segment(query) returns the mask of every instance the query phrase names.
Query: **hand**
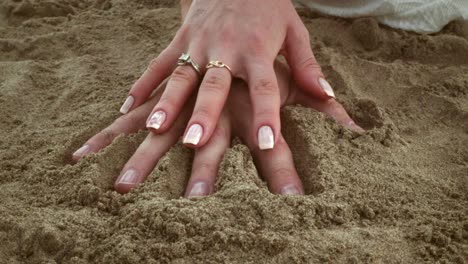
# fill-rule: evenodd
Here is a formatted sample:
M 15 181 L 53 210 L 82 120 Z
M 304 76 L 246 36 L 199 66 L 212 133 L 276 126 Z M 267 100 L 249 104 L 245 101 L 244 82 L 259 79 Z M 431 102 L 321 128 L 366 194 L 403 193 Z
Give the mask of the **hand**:
M 271 149 L 279 142 L 281 133 L 279 110 L 281 105 L 278 83 L 273 67 L 273 63 L 278 54 L 283 54 L 289 63 L 294 81 L 308 94 L 316 98 L 325 100 L 334 97 L 333 90 L 325 79 L 310 47 L 308 32 L 294 8 L 290 0 L 216 0 L 197 0 L 193 1 L 184 0 L 182 4 L 183 23 L 170 45 L 155 59 L 151 62 L 148 68 L 130 90 L 128 97 L 121 110 L 124 114 L 144 103 L 155 88 L 171 74 L 166 88 L 150 115 L 147 126 L 153 133 L 163 133 L 169 130 L 179 115 L 185 104 L 199 85 L 200 77 L 194 69 L 188 65 L 175 67 L 177 59 L 182 53 L 188 53 L 204 72 L 204 66 L 211 61 L 221 61 L 230 67 L 231 71 L 226 68 L 212 68 L 207 70 L 200 85 L 194 110 L 184 134 L 184 143 L 192 147 L 201 147 L 206 144 L 216 129 L 217 123 L 227 98 L 233 77 L 239 78 L 248 83 L 253 110 L 253 125 L 249 127 L 248 136 L 252 142 L 261 149 Z
M 204 196 L 214 192 L 214 187 L 219 165 L 226 150 L 229 146 L 233 136 L 238 136 L 245 142 L 250 149 L 260 173 L 267 182 L 270 190 L 274 193 L 285 194 L 303 194 L 303 188 L 295 168 L 290 150 L 281 133 L 278 134 L 278 140 L 275 148 L 267 151 L 260 151 L 250 136 L 249 131 L 253 125 L 254 109 L 249 99 L 249 89 L 243 81 L 235 81 L 231 90 L 226 106 L 220 116 L 220 120 L 215 129 L 212 137 L 203 147 L 196 149 L 190 181 L 187 186 L 185 197 Z M 125 193 L 144 181 L 151 172 L 161 157 L 176 143 L 184 131 L 184 127 L 190 116 L 190 111 L 193 107 L 193 101 L 185 106 L 181 113 L 167 133 L 161 134 L 149 133 L 132 157 L 128 160 L 115 184 L 115 189 L 121 193 Z M 147 102 L 128 114 L 120 117 L 112 124 L 88 140 L 85 145 L 73 154 L 72 159 L 77 161 L 87 154 L 98 151 L 111 143 L 117 135 L 134 133 L 145 127 L 145 118 L 154 105 L 158 103 L 164 91 L 164 84 Z M 343 108 L 335 99 L 324 101 L 313 97 L 295 87 L 289 87 L 289 76 L 287 68 L 280 64 L 276 64 L 276 72 L 278 77 L 282 106 L 299 103 L 307 107 L 314 108 L 331 116 L 339 123 L 351 129 L 361 133 L 363 129 L 356 125 Z

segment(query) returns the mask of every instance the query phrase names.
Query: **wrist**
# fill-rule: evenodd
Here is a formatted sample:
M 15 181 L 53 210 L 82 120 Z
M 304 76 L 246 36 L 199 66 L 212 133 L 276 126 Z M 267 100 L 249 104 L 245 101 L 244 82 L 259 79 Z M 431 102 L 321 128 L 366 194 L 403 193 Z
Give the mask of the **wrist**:
M 182 10 L 187 9 L 189 8 L 192 3 L 192 0 L 180 0 L 180 6 Z
M 180 5 L 181 11 L 182 19 L 183 21 L 192 3 L 192 0 L 180 0 Z

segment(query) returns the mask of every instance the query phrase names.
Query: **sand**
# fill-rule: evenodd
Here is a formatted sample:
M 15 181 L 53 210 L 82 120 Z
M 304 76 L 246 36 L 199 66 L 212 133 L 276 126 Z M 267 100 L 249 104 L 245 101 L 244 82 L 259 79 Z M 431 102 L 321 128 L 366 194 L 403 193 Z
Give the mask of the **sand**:
M 338 97 L 355 120 L 369 132 L 360 136 L 341 127 L 320 113 L 299 106 L 287 107 L 282 113 L 284 134 L 293 151 L 295 162 L 307 192 L 304 197 L 286 197 L 271 194 L 257 172 L 248 149 L 235 139 L 220 167 L 216 194 L 206 198 L 188 200 L 181 197 L 191 167 L 192 151 L 179 144 L 172 148 L 159 163 L 145 184 L 129 194 L 121 196 L 112 190 L 112 182 L 147 132 L 121 137 L 99 154 L 89 156 L 74 166 L 70 162 L 71 153 L 88 138 L 114 120 L 129 88 L 150 61 L 169 43 L 180 22 L 176 1 L 124 0 L 1 0 L 0 8 L 0 263 L 426 263 L 468 263 L 468 25 L 460 22 L 450 24 L 439 34 L 424 36 L 384 27 L 369 19 L 348 20 L 325 17 L 301 10 L 301 14 L 310 32 L 314 51 Z

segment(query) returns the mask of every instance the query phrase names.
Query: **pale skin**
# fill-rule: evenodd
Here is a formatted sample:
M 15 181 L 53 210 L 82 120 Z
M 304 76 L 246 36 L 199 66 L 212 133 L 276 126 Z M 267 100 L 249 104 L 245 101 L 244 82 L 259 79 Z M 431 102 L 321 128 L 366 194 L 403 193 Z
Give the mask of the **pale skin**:
M 146 126 L 155 134 L 162 134 L 169 131 L 175 123 L 188 101 L 196 97 L 193 111 L 184 131 L 183 143 L 189 147 L 200 148 L 207 144 L 215 131 L 228 97 L 233 79 L 238 78 L 248 84 L 249 97 L 252 103 L 252 123 L 246 136 L 253 145 L 262 150 L 272 149 L 281 143 L 281 127 L 279 114 L 281 103 L 279 83 L 273 67 L 274 61 L 279 54 L 285 57 L 291 70 L 292 79 L 304 92 L 317 99 L 326 100 L 334 97 L 333 90 L 325 78 L 310 47 L 308 31 L 295 10 L 291 0 L 181 0 L 183 23 L 169 46 L 154 59 L 140 78 L 133 85 L 120 111 L 125 114 L 145 103 L 155 88 L 168 78 L 167 85 L 158 102 L 149 113 Z M 190 66 L 176 66 L 177 58 L 183 53 L 188 53 L 201 68 L 202 77 Z M 205 66 L 211 61 L 220 61 L 229 66 L 232 72 L 216 67 L 206 70 Z
M 211 137 L 203 146 L 195 150 L 192 171 L 184 196 L 186 197 L 205 196 L 215 192 L 215 183 L 219 166 L 225 152 L 230 145 L 231 139 L 237 136 L 248 146 L 254 159 L 256 167 L 272 193 L 288 195 L 299 195 L 304 194 L 303 187 L 294 165 L 290 148 L 279 131 L 275 148 L 268 150 L 261 150 L 249 134 L 254 125 L 255 110 L 249 96 L 249 88 L 245 82 L 236 79 L 231 86 L 229 96 Z M 126 193 L 142 183 L 154 168 L 161 157 L 174 145 L 184 133 L 185 127 L 190 120 L 194 104 L 193 100 L 185 104 L 179 115 L 167 132 L 163 134 L 149 133 L 136 151 L 123 168 L 114 185 L 115 190 L 120 193 Z M 275 72 L 278 82 L 280 106 L 294 105 L 298 104 L 318 110 L 330 116 L 340 124 L 359 133 L 365 132 L 350 117 L 340 103 L 333 98 L 327 100 L 323 100 L 307 93 L 302 89 L 290 82 L 291 78 L 288 68 L 280 63 L 276 63 Z M 127 114 L 120 117 L 107 127 L 86 142 L 87 151 L 81 153 L 77 151 L 71 158 L 76 162 L 89 153 L 97 152 L 109 145 L 117 135 L 134 133 L 145 128 L 147 116 L 160 101 L 164 93 L 168 88 L 168 84 L 164 82 L 146 102 Z

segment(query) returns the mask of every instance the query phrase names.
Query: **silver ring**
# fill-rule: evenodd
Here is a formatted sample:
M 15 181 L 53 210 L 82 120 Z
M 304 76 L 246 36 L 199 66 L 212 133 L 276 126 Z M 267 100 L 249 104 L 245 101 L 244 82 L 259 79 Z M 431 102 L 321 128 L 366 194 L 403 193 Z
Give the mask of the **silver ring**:
M 192 66 L 193 69 L 197 72 L 199 76 L 202 76 L 200 69 L 197 63 L 192 60 L 189 54 L 183 53 L 182 54 L 178 59 L 177 65 L 182 66 L 188 65 Z

